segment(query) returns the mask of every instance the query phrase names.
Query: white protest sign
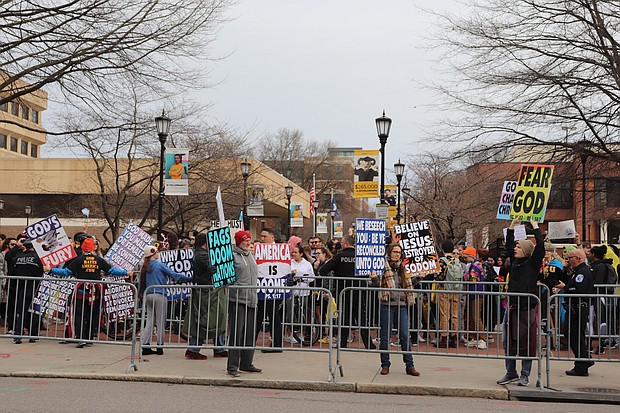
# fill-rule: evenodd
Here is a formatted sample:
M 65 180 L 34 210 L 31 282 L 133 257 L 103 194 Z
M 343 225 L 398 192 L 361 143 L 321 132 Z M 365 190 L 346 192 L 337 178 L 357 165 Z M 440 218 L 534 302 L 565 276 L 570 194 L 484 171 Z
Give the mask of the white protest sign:
M 548 222 L 548 236 L 551 240 L 555 239 L 559 239 L 574 238 L 576 233 L 575 223 L 574 220 L 565 220 L 567 221 L 555 222 Z

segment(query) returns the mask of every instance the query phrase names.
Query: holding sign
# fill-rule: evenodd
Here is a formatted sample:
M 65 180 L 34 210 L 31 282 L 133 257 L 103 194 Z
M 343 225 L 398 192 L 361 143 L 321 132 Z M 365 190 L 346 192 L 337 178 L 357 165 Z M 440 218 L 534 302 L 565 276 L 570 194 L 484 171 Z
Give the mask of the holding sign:
M 208 231 L 207 235 L 209 250 L 209 258 L 212 265 L 217 269 L 213 277 L 213 282 L 214 288 L 218 288 L 236 282 L 236 276 L 234 266 L 234 260 L 232 251 L 231 232 L 229 226 Z
M 47 266 L 55 267 L 76 257 L 76 253 L 65 231 L 56 215 L 52 215 L 27 227 L 26 233 L 32 242 L 34 248 L 42 263 Z
M 544 222 L 544 218 L 550 189 L 552 176 L 554 167 L 550 165 L 539 165 L 523 164 L 520 170 L 510 216 L 511 219 L 520 219 L 523 221 L 532 220 L 536 222 Z
M 372 271 L 375 270 L 378 276 L 382 276 L 385 270 L 385 261 L 386 247 L 385 243 L 386 233 L 386 220 L 358 218 L 356 221 L 355 244 L 356 253 L 355 256 L 355 276 L 369 277 Z
M 193 267 L 194 249 L 177 249 L 175 250 L 166 250 L 160 251 L 159 260 L 162 263 L 166 265 L 173 271 L 189 277 L 193 277 Z M 168 301 L 188 298 L 191 294 L 191 289 L 190 284 L 184 283 L 178 283 L 166 276 L 167 284 L 170 285 L 175 285 L 180 284 L 178 287 L 165 289 L 165 294 Z
M 259 243 L 254 245 L 254 254 L 258 269 L 258 283 L 261 288 L 257 291 L 259 300 L 268 299 L 268 300 L 290 298 L 290 290 L 283 290 L 276 287 L 287 286 L 287 280 L 291 271 L 291 263 L 290 246 L 285 243 L 279 244 L 273 243 L 269 244 L 263 243 Z
M 439 272 L 438 258 L 434 243 L 429 220 L 416 222 L 393 226 L 395 235 L 394 240 L 398 241 L 403 251 L 404 266 L 406 271 L 407 276 L 411 277 L 414 274 L 420 277 Z
M 122 268 L 130 272 L 139 264 L 144 254 L 144 247 L 153 243 L 151 236 L 135 224 L 130 221 L 118 238 L 110 248 L 104 258 L 114 266 Z

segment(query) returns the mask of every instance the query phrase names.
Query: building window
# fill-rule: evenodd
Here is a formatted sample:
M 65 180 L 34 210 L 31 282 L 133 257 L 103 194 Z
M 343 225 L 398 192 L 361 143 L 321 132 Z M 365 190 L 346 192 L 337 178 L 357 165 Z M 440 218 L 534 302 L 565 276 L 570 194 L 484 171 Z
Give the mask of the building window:
M 572 183 L 569 181 L 561 181 L 559 182 L 554 182 L 551 188 L 549 196 L 548 205 L 548 209 L 573 209 L 573 200 Z
M 18 116 L 19 114 L 19 107 L 18 103 L 14 102 L 11 102 L 11 114 L 14 116 Z
M 6 149 L 7 145 L 7 136 L 3 134 L 0 134 L 0 148 L 5 149 Z
M 21 141 L 21 154 L 26 155 L 28 155 L 28 142 L 26 141 Z
M 607 207 L 616 208 L 620 207 L 620 181 L 616 178 L 606 179 L 606 185 Z
M 22 119 L 29 120 L 30 118 L 30 113 L 29 108 L 25 105 L 22 104 L 21 107 L 21 115 Z
M 39 113 L 37 110 L 33 109 L 31 111 L 31 121 L 36 124 L 39 124 Z
M 38 157 L 38 146 L 33 144 L 31 146 L 31 157 L 36 158 Z
M 6 112 L 8 112 L 8 104 L 7 102 L 0 104 L 0 110 Z
M 14 152 L 17 152 L 18 148 L 18 139 L 16 138 L 11 137 L 10 142 L 10 150 Z

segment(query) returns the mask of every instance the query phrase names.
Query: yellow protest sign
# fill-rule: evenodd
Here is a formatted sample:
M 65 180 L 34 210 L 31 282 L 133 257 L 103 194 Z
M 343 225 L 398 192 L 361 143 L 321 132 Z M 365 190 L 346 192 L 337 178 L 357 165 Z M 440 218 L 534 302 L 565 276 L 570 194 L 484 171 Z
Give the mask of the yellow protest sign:
M 554 167 L 551 165 L 543 165 L 523 164 L 520 169 L 510 215 L 511 219 L 532 220 L 538 222 L 543 222 L 546 210 Z

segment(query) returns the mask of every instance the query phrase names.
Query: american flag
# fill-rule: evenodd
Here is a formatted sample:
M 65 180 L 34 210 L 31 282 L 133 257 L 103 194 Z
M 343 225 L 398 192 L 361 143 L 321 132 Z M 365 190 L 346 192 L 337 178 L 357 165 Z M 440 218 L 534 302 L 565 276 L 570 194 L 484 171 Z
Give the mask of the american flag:
M 315 186 L 313 185 L 310 192 L 310 215 L 313 216 L 315 215 L 314 204 L 315 198 L 316 200 L 316 195 Z

